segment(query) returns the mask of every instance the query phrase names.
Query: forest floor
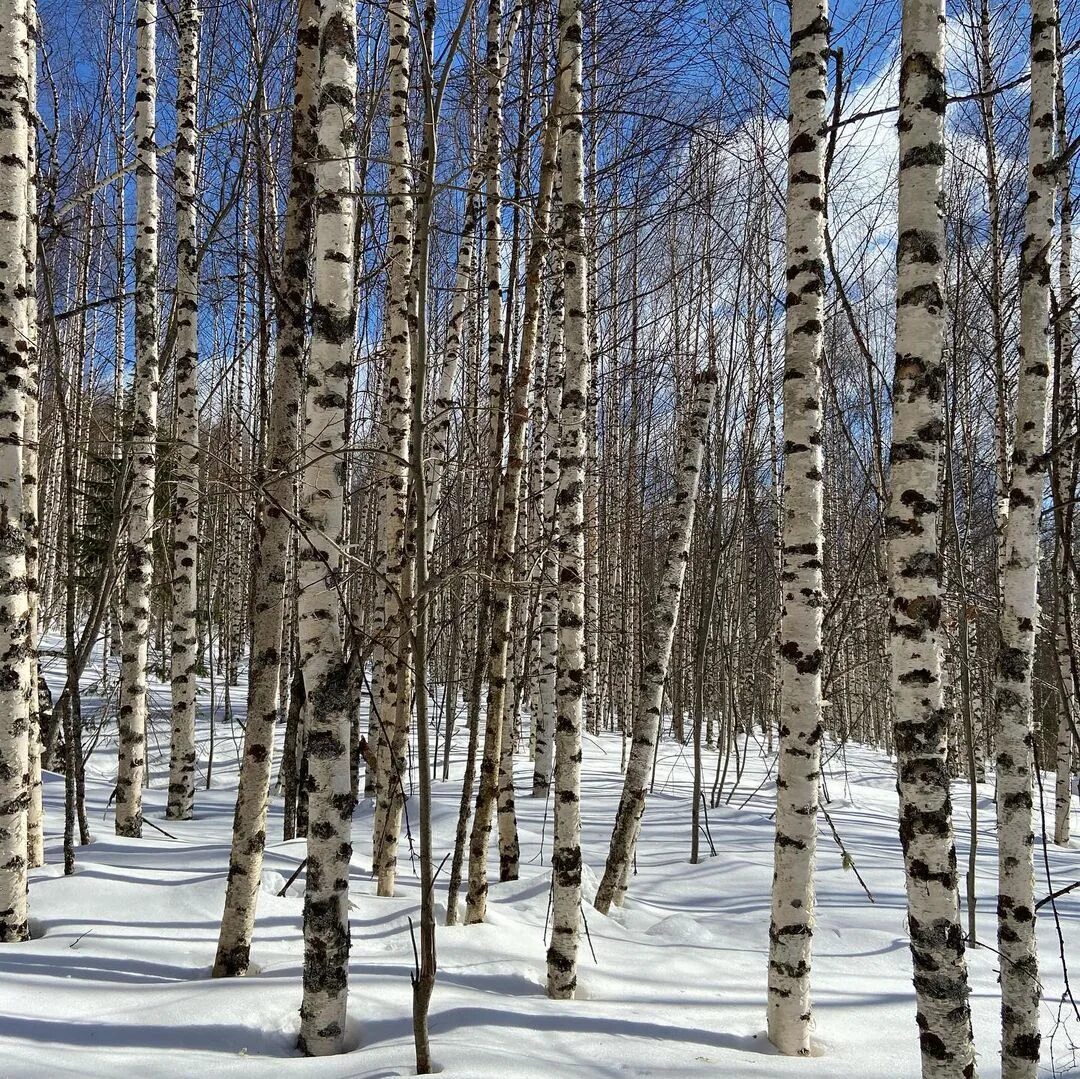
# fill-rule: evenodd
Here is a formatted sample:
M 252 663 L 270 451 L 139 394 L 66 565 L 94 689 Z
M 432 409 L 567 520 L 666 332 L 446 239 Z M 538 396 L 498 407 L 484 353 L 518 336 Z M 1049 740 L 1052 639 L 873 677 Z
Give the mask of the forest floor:
M 554 1002 L 545 997 L 545 945 L 551 840 L 551 806 L 528 796 L 532 769 L 522 754 L 516 768 L 522 879 L 492 886 L 487 925 L 443 928 L 446 867 L 438 879 L 438 979 L 431 1010 L 432 1054 L 446 1077 L 679 1076 L 905 1079 L 919 1075 L 893 765 L 883 754 L 829 742 L 824 772 L 830 817 L 874 900 L 868 898 L 823 819 L 819 833 L 814 986 L 817 1055 L 805 1061 L 777 1056 L 763 1035 L 772 850 L 773 762 L 750 737 L 737 787 L 732 760 L 719 809 L 709 809 L 700 865 L 689 865 L 692 754 L 668 741 L 662 745 L 639 848 L 638 867 L 624 909 L 605 919 L 586 904 L 589 939 L 582 941 L 579 1000 Z M 362 1078 L 412 1075 L 410 916 L 417 916 L 419 886 L 406 842 L 402 844 L 397 898 L 376 899 L 370 875 L 371 803 L 361 802 L 354 820 L 349 1052 L 337 1058 L 305 1059 L 295 1056 L 302 960 L 302 874 L 282 898 L 276 894 L 304 857 L 304 841 L 281 843 L 281 799 L 274 800 L 253 956 L 258 972 L 238 981 L 209 978 L 225 887 L 245 687 L 231 688 L 233 722 L 224 721 L 219 679 L 212 790 L 198 790 L 195 820 L 164 821 L 168 742 L 167 687 L 152 686 L 157 715 L 149 741 L 152 775 L 144 840 L 115 839 L 108 803 L 115 774 L 115 738 L 106 727 L 88 765 L 88 811 L 94 836 L 71 878 L 62 876 L 63 779 L 46 775 L 47 865 L 31 874 L 32 941 L 0 950 L 0 1075 L 15 1077 L 76 1076 L 177 1077 L 282 1075 Z M 621 786 L 619 737 L 586 740 L 582 800 L 587 899 L 595 891 Z M 1066 1001 L 1056 922 L 1048 905 L 1039 918 L 1045 990 L 1043 1075 L 1080 1074 L 1080 1024 Z M 992 948 L 969 950 L 975 1032 L 982 1079 L 999 1075 L 997 960 Z M 979 787 L 978 930 L 981 941 L 995 942 L 996 852 L 991 785 Z M 1080 878 L 1080 847 L 1044 850 L 1036 823 L 1037 894 L 1066 885 Z M 451 849 L 460 789 L 455 781 L 434 786 L 435 864 Z M 1056 902 L 1068 968 L 1080 980 L 1080 889 Z M 966 866 L 969 818 L 967 787 L 954 791 L 960 865 Z M 200 761 L 204 768 L 209 746 L 207 695 L 200 732 Z M 718 755 L 705 750 L 706 791 L 712 786 Z M 106 705 L 88 694 L 87 721 Z M 454 775 L 460 775 L 463 746 L 456 746 Z M 1052 820 L 1052 790 L 1047 786 L 1046 819 Z M 49 681 L 61 682 L 58 660 Z M 498 877 L 495 850 L 488 871 Z

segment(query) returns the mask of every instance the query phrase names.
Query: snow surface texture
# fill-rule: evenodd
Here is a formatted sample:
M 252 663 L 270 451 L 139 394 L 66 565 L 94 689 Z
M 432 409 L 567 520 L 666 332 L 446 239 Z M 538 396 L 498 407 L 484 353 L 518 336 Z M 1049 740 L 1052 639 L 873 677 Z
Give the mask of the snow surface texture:
M 822 820 L 817 875 L 818 915 L 813 972 L 817 1057 L 793 1060 L 776 1055 L 763 1035 L 773 831 L 773 766 L 751 737 L 737 790 L 732 760 L 720 809 L 709 810 L 702 864 L 689 865 L 691 751 L 663 742 L 626 907 L 607 919 L 585 906 L 591 943 L 582 941 L 579 1000 L 554 1002 L 545 997 L 545 943 L 551 840 L 550 807 L 527 796 L 532 768 L 519 753 L 517 771 L 523 879 L 491 887 L 488 925 L 443 928 L 446 867 L 438 879 L 438 977 L 431 1013 L 432 1052 L 443 1076 L 461 1079 L 573 1076 L 915 1078 L 919 1070 L 892 763 L 878 752 L 828 743 L 825 804 L 875 903 L 869 901 Z M 0 948 L 0 1076 L 96 1076 L 157 1077 L 250 1076 L 388 1077 L 413 1075 L 409 917 L 416 918 L 420 886 L 403 841 L 397 898 L 377 899 L 370 876 L 371 804 L 358 806 L 354 830 L 349 1052 L 336 1058 L 302 1059 L 294 1050 L 301 993 L 303 875 L 281 899 L 276 894 L 304 857 L 304 840 L 282 843 L 280 798 L 272 804 L 264 881 L 253 951 L 257 972 L 241 980 L 210 979 L 224 890 L 246 686 L 230 688 L 233 723 L 224 722 L 221 679 L 215 682 L 216 737 L 212 790 L 203 789 L 209 741 L 209 684 L 201 682 L 200 772 L 195 821 L 164 821 L 168 760 L 167 687 L 152 684 L 154 723 L 148 746 L 153 785 L 145 794 L 144 840 L 115 839 L 108 801 L 116 769 L 114 730 L 101 734 L 88 769 L 88 809 L 95 842 L 79 851 L 76 875 L 61 876 L 62 780 L 46 776 L 47 866 L 31 875 L 32 942 Z M 619 738 L 587 739 L 582 800 L 586 895 L 596 892 L 621 784 Z M 1055 923 L 1048 905 L 1039 914 L 1044 987 L 1042 1075 L 1080 1074 L 1080 1025 L 1062 999 L 1063 981 Z M 976 1042 L 982 1079 L 999 1075 L 996 955 L 982 947 L 969 953 Z M 996 858 L 991 785 L 979 798 L 979 935 L 992 946 L 995 934 Z M 460 787 L 454 779 L 434 786 L 436 865 L 451 847 Z M 1080 979 L 1080 889 L 1057 901 L 1067 961 Z M 1080 878 L 1080 844 L 1069 850 L 1047 849 L 1054 888 Z M 967 859 L 967 787 L 954 790 L 961 869 Z M 1049 891 L 1037 823 L 1037 894 Z M 103 702 L 89 692 L 83 713 L 94 726 Z M 706 790 L 712 786 L 717 754 L 705 751 Z M 90 692 L 101 669 L 97 663 L 84 682 Z M 455 775 L 460 775 L 463 745 L 457 746 Z M 1052 785 L 1045 808 L 1052 829 Z M 48 674 L 59 688 L 60 662 Z M 416 797 L 407 808 L 415 831 Z M 488 872 L 497 880 L 495 849 Z

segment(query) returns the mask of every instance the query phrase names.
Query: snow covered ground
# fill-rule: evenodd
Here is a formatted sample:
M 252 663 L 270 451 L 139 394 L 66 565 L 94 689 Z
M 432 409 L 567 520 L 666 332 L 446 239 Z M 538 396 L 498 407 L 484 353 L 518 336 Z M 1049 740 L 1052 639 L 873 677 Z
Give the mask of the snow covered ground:
M 607 919 L 586 906 L 590 942 L 582 941 L 579 1000 L 553 1003 L 543 993 L 551 808 L 521 793 L 518 802 L 523 877 L 514 883 L 492 885 L 488 925 L 447 929 L 438 929 L 439 974 L 431 1012 L 433 1055 L 447 1077 L 816 1076 L 826 1079 L 902 1079 L 919 1075 L 892 764 L 879 753 L 830 743 L 825 771 L 830 815 L 875 901 L 870 903 L 823 821 L 819 841 L 814 989 L 818 1055 L 808 1060 L 783 1059 L 772 1051 L 763 1034 L 772 842 L 772 763 L 751 743 L 745 772 L 727 804 L 709 812 L 703 863 L 689 865 L 690 753 L 664 742 L 639 848 L 638 867 L 625 908 Z M 245 689 L 232 689 L 233 725 L 223 722 L 220 681 L 213 789 L 198 791 L 196 820 L 164 822 L 168 735 L 163 714 L 149 743 L 154 784 L 146 794 L 148 826 L 143 840 L 115 839 L 108 799 L 115 773 L 115 742 L 103 734 L 89 767 L 88 808 L 95 842 L 79 850 L 77 873 L 64 879 L 61 866 L 62 780 L 46 776 L 48 865 L 31 876 L 32 942 L 0 949 L 0 1076 L 94 1076 L 177 1077 L 282 1075 L 363 1078 L 412 1075 L 409 915 L 417 912 L 419 885 L 403 844 L 397 898 L 377 899 L 369 877 L 371 805 L 361 804 L 355 818 L 349 1052 L 337 1058 L 303 1059 L 294 1053 L 300 999 L 302 875 L 282 899 L 275 895 L 305 855 L 303 841 L 269 843 L 253 956 L 259 972 L 239 981 L 209 978 L 223 900 Z M 587 740 L 583 792 L 585 876 L 593 890 L 603 864 L 621 781 L 618 737 Z M 1054 922 L 1047 906 L 1039 922 L 1045 988 L 1043 1073 L 1080 1075 L 1080 1023 L 1060 1001 L 1064 985 Z M 982 947 L 969 953 L 976 1041 L 983 1078 L 999 1075 L 996 956 Z M 991 787 L 979 789 L 979 934 L 993 945 L 996 860 Z M 460 789 L 455 781 L 435 784 L 436 862 L 451 846 Z M 1080 890 L 1058 900 L 1066 960 L 1080 980 Z M 1080 878 L 1080 845 L 1047 853 L 1054 888 Z M 958 785 L 955 798 L 960 863 L 967 858 L 967 789 Z M 532 770 L 522 756 L 517 769 L 519 789 L 526 793 Z M 1048 891 L 1041 844 L 1037 846 L 1039 895 Z M 270 838 L 281 835 L 280 802 L 271 811 Z M 717 757 L 706 752 L 706 780 L 710 787 Z M 210 741 L 204 725 L 199 752 L 204 762 Z M 157 706 L 167 704 L 167 690 L 154 687 Z M 438 882 L 439 900 L 445 897 L 445 868 Z

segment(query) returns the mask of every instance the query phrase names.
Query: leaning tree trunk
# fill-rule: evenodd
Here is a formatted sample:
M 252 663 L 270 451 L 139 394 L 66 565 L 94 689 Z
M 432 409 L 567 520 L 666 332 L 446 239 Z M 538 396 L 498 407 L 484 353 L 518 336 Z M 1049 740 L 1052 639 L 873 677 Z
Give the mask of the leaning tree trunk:
M 348 901 L 353 800 L 350 761 L 350 695 L 347 663 L 342 653 L 339 557 L 343 519 L 343 465 L 348 436 L 344 422 L 347 381 L 350 376 L 356 314 L 354 306 L 354 228 L 356 216 L 352 156 L 355 150 L 356 26 L 353 0 L 321 0 L 320 13 L 318 110 L 312 332 L 306 394 L 306 428 L 301 519 L 303 528 L 298 565 L 298 603 L 301 662 L 307 695 L 306 724 L 308 763 L 309 817 L 304 915 L 304 966 L 299 1049 L 311 1056 L 341 1052 L 345 1027 L 350 939 Z
M 506 369 L 503 324 L 500 155 L 502 123 L 501 0 L 488 0 L 486 35 L 487 102 L 485 156 L 486 183 L 485 256 L 489 398 L 488 450 L 490 473 L 490 519 L 486 524 L 489 538 L 487 550 L 493 566 L 499 551 L 499 502 L 502 480 Z M 466 923 L 483 922 L 486 912 L 486 861 L 492 811 L 497 794 L 503 715 L 491 707 L 490 692 L 485 718 L 483 746 L 474 817 L 470 833 Z M 482 657 L 478 649 L 473 684 L 478 690 L 482 664 L 487 659 L 490 691 L 490 655 L 497 647 L 496 636 L 504 622 L 509 599 L 489 584 L 485 604 L 488 611 L 488 656 Z M 471 708 L 478 709 L 478 701 L 471 701 Z
M 704 446 L 717 388 L 717 370 L 711 367 L 696 376 L 692 409 L 678 468 L 673 513 L 668 535 L 668 549 L 653 608 L 643 626 L 645 635 L 641 676 L 634 708 L 632 738 L 621 797 L 614 826 L 605 871 L 596 895 L 595 908 L 606 915 L 612 905 L 621 906 L 624 898 L 646 800 L 660 728 L 664 685 L 667 677 L 686 568 L 689 559 Z
M 310 276 L 309 251 L 312 233 L 319 49 L 319 0 L 302 0 L 299 7 L 295 69 L 290 183 L 286 217 L 280 295 L 277 311 L 278 337 L 267 441 L 269 459 L 262 479 L 264 487 L 256 516 L 252 576 L 254 590 L 247 718 L 234 819 L 227 892 L 214 969 L 215 976 L 243 975 L 247 972 L 262 870 L 275 733 L 281 704 L 281 675 L 286 603 L 286 584 L 292 529 L 292 515 L 305 337 L 307 284 Z
M 159 378 L 158 331 L 158 238 L 159 204 L 157 183 L 156 112 L 156 56 L 157 0 L 138 0 L 136 11 L 137 57 L 134 137 L 136 145 L 135 322 L 135 371 L 132 404 L 131 454 L 132 472 L 122 624 L 122 660 L 119 720 L 119 745 L 115 827 L 117 836 L 142 837 L 142 790 L 146 765 L 147 663 L 153 560 L 152 540 L 157 449 L 157 421 Z
M 178 133 L 174 169 L 177 225 L 176 354 L 175 366 L 177 446 L 172 591 L 172 725 L 167 818 L 190 819 L 194 803 L 196 754 L 195 745 L 196 677 L 198 660 L 197 601 L 199 442 L 198 411 L 198 299 L 196 175 L 199 10 L 197 0 L 186 0 L 180 12 L 179 45 L 180 66 L 177 96 Z
M 551 998 L 574 998 L 577 985 L 577 957 L 582 923 L 581 900 L 582 853 L 581 848 L 580 789 L 585 649 L 585 536 L 584 531 L 587 398 L 589 384 L 583 135 L 582 0 L 560 0 L 558 55 L 560 146 L 563 211 L 563 260 L 565 370 L 561 408 L 560 482 L 557 499 L 559 534 L 559 640 L 554 782 L 554 835 L 552 855 L 552 934 L 547 956 L 547 991 Z
M 823 433 L 822 364 L 825 276 L 825 112 L 829 27 L 826 0 L 792 0 L 791 33 L 788 180 L 786 213 L 787 281 L 783 399 L 784 506 L 781 527 L 781 573 L 782 605 L 779 640 L 780 696 L 776 818 L 768 974 L 767 1024 L 769 1040 L 786 1055 L 809 1055 L 812 1024 L 810 978 L 815 906 L 814 875 L 822 729 L 823 517 Z
M 947 717 L 943 707 L 940 634 L 941 582 L 938 517 L 939 462 L 944 432 L 944 231 L 941 205 L 945 105 L 943 0 L 904 0 L 900 84 L 900 149 L 896 339 L 890 485 L 886 522 L 891 604 L 890 627 L 891 687 L 909 929 L 924 1078 L 975 1075 L 963 932 L 960 925 L 957 874 L 947 762 Z
M 406 533 L 412 383 L 410 331 L 414 201 L 411 189 L 411 158 L 408 137 L 409 52 L 410 46 L 409 9 L 404 0 L 393 0 L 388 9 L 389 27 L 388 81 L 390 98 L 389 207 L 390 256 L 387 297 L 387 369 L 384 394 L 384 427 L 378 486 L 378 545 L 376 567 L 380 575 L 382 623 L 376 644 L 373 703 L 377 734 L 376 808 L 373 818 L 373 868 L 379 896 L 394 895 L 398 846 L 403 808 L 407 744 L 411 713 L 412 680 L 410 670 L 408 616 L 401 599 L 411 593 L 411 568 Z
M 470 847 L 467 923 L 483 922 L 486 911 L 487 882 L 486 865 L 492 814 L 498 792 L 500 758 L 507 754 L 501 740 L 509 733 L 506 728 L 508 648 L 512 609 L 512 579 L 516 558 L 521 478 L 525 457 L 525 437 L 529 411 L 529 396 L 539 328 L 541 275 L 549 244 L 548 232 L 556 162 L 558 123 L 557 100 L 547 118 L 532 241 L 530 247 L 526 277 L 521 351 L 511 390 L 507 462 L 503 475 L 494 560 L 488 666 L 487 718 L 484 751 Z M 500 880 L 517 877 L 518 847 L 512 800 L 499 807 Z M 503 772 L 509 770 L 512 785 L 512 755 L 508 763 L 503 759 Z
M 1072 566 L 1070 558 L 1075 489 L 1076 448 L 1072 440 L 1076 432 L 1077 420 L 1073 330 L 1072 241 L 1073 215 L 1070 176 L 1067 167 L 1061 178 L 1060 195 L 1059 287 L 1057 305 L 1057 332 L 1062 423 L 1056 435 L 1061 448 L 1056 467 L 1060 476 L 1055 494 L 1064 526 L 1059 533 L 1060 562 L 1057 568 L 1058 616 L 1056 635 L 1061 698 L 1056 750 L 1055 815 L 1054 841 L 1061 846 L 1069 844 L 1072 797 L 1071 786 L 1074 741 L 1072 726 L 1076 720 L 1076 697 L 1072 666 L 1073 623 L 1072 616 Z M 1059 60 L 1056 94 L 1059 148 L 1068 145 L 1068 134 L 1063 65 Z M 1061 50 L 1060 25 L 1057 29 L 1059 59 Z
M 0 259 L 8 269 L 0 278 L 0 460 L 0 670 L 0 855 L 0 942 L 22 941 L 29 937 L 27 891 L 27 810 L 29 795 L 29 615 L 26 586 L 26 535 L 20 446 L 28 377 L 28 311 L 23 247 L 27 234 L 30 114 L 28 58 L 32 56 L 27 36 L 28 21 L 25 0 L 12 0 L 0 15 Z
M 995 677 L 997 811 L 999 846 L 998 945 L 1001 955 L 1002 1031 L 1002 1079 L 1035 1079 L 1040 1053 L 1039 1008 L 1040 996 L 1035 915 L 1032 815 L 1033 795 L 1033 714 L 1032 673 L 1039 608 L 1037 594 L 1040 548 L 1040 522 L 1046 477 L 1045 447 L 1048 381 L 1051 365 L 1049 310 L 1051 245 L 1055 220 L 1054 111 L 1056 56 L 1056 14 L 1054 0 L 1032 0 L 1028 189 L 1020 269 L 1020 348 L 1009 513 L 1005 533 L 1000 640 Z

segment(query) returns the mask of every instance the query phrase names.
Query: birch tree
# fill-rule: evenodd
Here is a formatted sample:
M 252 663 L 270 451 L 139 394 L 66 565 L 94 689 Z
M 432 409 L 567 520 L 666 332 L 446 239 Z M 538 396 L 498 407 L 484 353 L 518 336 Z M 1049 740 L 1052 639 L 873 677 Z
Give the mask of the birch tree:
M 717 389 L 717 370 L 711 367 L 695 376 L 689 420 L 678 466 L 674 504 L 668 535 L 667 553 L 653 606 L 643 627 L 645 632 L 641 677 L 635 698 L 630 749 L 622 792 L 611 839 L 607 862 L 594 905 L 605 915 L 613 904 L 621 907 L 627 888 L 646 800 L 660 729 L 663 696 L 679 612 L 694 523 L 704 446 Z
M 471 839 L 467 921 L 484 921 L 487 888 L 486 859 L 500 768 L 509 773 L 512 786 L 512 747 L 502 743 L 513 735 L 506 721 L 508 650 L 513 602 L 512 583 L 519 526 L 520 485 L 525 461 L 525 438 L 529 409 L 529 393 L 538 338 L 541 297 L 541 276 L 549 243 L 548 232 L 555 173 L 558 132 L 558 104 L 557 99 L 546 120 L 537 205 L 527 265 L 521 350 L 510 393 L 507 464 L 503 473 L 493 573 L 494 578 L 488 663 L 487 729 L 478 795 Z M 517 878 L 517 843 L 512 800 L 508 809 L 499 805 L 500 880 Z
M 822 365 L 825 277 L 825 132 L 829 23 L 825 0 L 795 0 L 791 6 L 787 220 L 787 281 L 783 391 L 783 445 L 784 463 L 780 582 L 783 595 L 779 639 L 780 699 L 776 819 L 771 909 L 767 1015 L 769 1040 L 786 1055 L 809 1055 L 811 1027 L 810 970 L 814 923 L 814 874 L 822 729 L 823 503 L 824 491 Z
M 13 0 L 0 13 L 0 258 L 6 269 L 0 277 L 0 454 L 0 672 L 4 675 L 0 681 L 0 942 L 18 942 L 29 937 L 27 890 L 27 810 L 29 795 L 29 615 L 26 587 L 26 554 L 28 543 L 25 527 L 21 445 L 29 360 L 24 244 L 27 230 L 30 122 L 28 13 L 24 0 Z
M 27 815 L 27 856 L 30 868 L 44 865 L 44 822 L 42 777 L 41 704 L 39 690 L 40 580 L 40 526 L 39 483 L 40 396 L 41 380 L 37 294 L 38 222 L 37 81 L 37 44 L 39 29 L 35 1 L 27 0 L 27 95 L 30 108 L 27 148 L 27 206 L 25 246 L 28 360 L 22 444 L 23 483 L 23 508 L 26 531 L 26 570 L 30 661 L 29 684 L 29 795 Z
M 266 489 L 258 504 L 253 555 L 254 588 L 247 719 L 234 818 L 227 893 L 214 968 L 215 976 L 241 975 L 247 972 L 262 870 L 275 730 L 281 705 L 281 679 L 289 552 L 293 531 L 291 521 L 306 329 L 306 293 L 310 276 L 309 255 L 313 226 L 319 63 L 319 0 L 302 0 L 299 4 L 295 63 L 290 185 L 286 212 L 280 295 L 277 312 L 278 335 L 267 440 L 268 458 L 262 480 Z
M 373 867 L 380 896 L 394 895 L 398 843 L 404 799 L 403 779 L 411 709 L 412 683 L 409 667 L 407 612 L 403 600 L 412 590 L 406 530 L 411 388 L 411 355 L 410 332 L 413 230 L 412 164 L 408 133 L 408 101 L 410 77 L 410 13 L 405 0 L 392 0 L 388 8 L 389 34 L 388 82 L 389 92 L 389 263 L 386 334 L 387 366 L 383 396 L 384 426 L 379 457 L 376 566 L 381 590 L 376 637 L 373 696 L 377 737 L 376 807 L 373 822 Z
M 997 725 L 996 796 L 999 846 L 998 945 L 1001 955 L 1002 1079 L 1035 1079 L 1040 1049 L 1039 1012 L 1040 999 L 1034 887 L 1033 786 L 1033 712 L 1032 675 L 1039 610 L 1037 594 L 1040 551 L 1040 520 L 1046 480 L 1045 448 L 1048 386 L 1051 364 L 1049 311 L 1051 250 L 1055 219 L 1054 115 L 1056 84 L 1056 13 L 1054 0 L 1033 0 L 1031 7 L 1031 74 L 1026 202 L 1020 260 L 1020 337 L 1015 424 L 1009 488 L 1009 513 L 1005 528 L 1005 551 L 994 701 Z
M 541 568 L 541 624 L 540 635 L 539 708 L 535 717 L 535 754 L 532 794 L 545 799 L 549 795 L 554 755 L 554 739 L 556 715 L 556 691 L 558 660 L 558 526 L 556 502 L 560 476 L 559 447 L 561 394 L 564 370 L 563 353 L 563 297 L 562 274 L 555 274 L 549 302 L 549 322 L 551 337 L 545 371 L 546 419 L 544 435 L 543 517 L 547 533 Z
M 963 933 L 960 925 L 957 874 L 947 762 L 947 715 L 944 709 L 941 661 L 941 553 L 938 548 L 938 476 L 943 437 L 944 231 L 942 215 L 942 172 L 945 156 L 944 3 L 940 0 L 904 0 L 902 14 L 899 134 L 900 157 L 897 255 L 896 360 L 894 379 L 890 485 L 886 521 L 891 610 L 889 637 L 892 699 L 906 893 L 923 1077 L 972 1076 L 975 1071 Z
M 198 408 L 198 314 L 197 217 L 196 194 L 199 12 L 196 0 L 184 0 L 179 19 L 179 70 L 177 96 L 178 131 L 174 170 L 177 228 L 176 349 L 175 367 L 177 448 L 172 587 L 172 724 L 167 818 L 186 819 L 192 816 L 195 788 L 195 724 L 198 656 L 197 605 L 199 441 Z
M 128 525 L 122 623 L 122 653 L 115 828 L 117 836 L 142 837 L 142 791 L 146 764 L 147 666 L 153 560 L 154 494 L 156 475 L 159 374 L 158 337 L 158 243 L 160 210 L 157 183 L 156 107 L 157 91 L 156 58 L 157 0 L 138 0 L 136 7 L 136 82 L 134 130 L 136 153 L 135 308 L 135 371 L 132 399 L 131 457 L 132 464 L 131 503 Z
M 349 0 L 321 0 L 319 30 L 319 71 L 312 331 L 307 381 L 301 539 L 298 566 L 299 641 L 307 705 L 308 802 L 307 873 L 304 906 L 304 969 L 299 1048 L 310 1056 L 341 1052 L 345 1028 L 350 937 L 348 899 L 353 803 L 349 747 L 350 728 L 348 674 L 339 625 L 342 605 L 338 567 L 343 517 L 343 475 L 347 433 L 344 422 L 347 382 L 350 377 L 356 315 L 354 304 L 354 182 L 356 63 L 355 5 Z
M 502 285 L 501 212 L 501 135 L 503 123 L 502 39 L 502 0 L 488 0 L 485 57 L 487 96 L 485 157 L 485 261 L 489 408 L 488 437 L 488 461 L 491 474 L 489 503 L 492 515 L 488 525 L 489 535 L 487 552 L 493 563 L 499 558 L 499 499 L 504 487 L 503 466 L 506 402 L 506 366 Z M 467 923 L 483 922 L 486 912 L 486 862 L 492 815 L 498 791 L 505 685 L 494 686 L 491 680 L 500 647 L 502 651 L 502 676 L 505 680 L 505 638 L 505 627 L 509 621 L 509 596 L 506 590 L 489 587 L 487 594 L 487 632 L 482 635 L 487 643 L 488 696 L 481 763 L 473 821 L 469 839 Z M 492 690 L 497 691 L 498 710 L 493 709 Z M 482 662 L 478 651 L 477 666 Z
M 559 535 L 559 640 L 554 781 L 554 837 L 552 855 L 552 906 L 551 939 L 547 955 L 547 991 L 551 998 L 574 998 L 577 986 L 577 958 L 581 929 L 581 875 L 582 867 L 580 801 L 581 742 L 585 683 L 585 542 L 584 527 L 589 371 L 587 303 L 588 273 L 586 258 L 583 120 L 582 10 L 580 0 L 560 0 L 558 14 L 559 33 L 557 54 L 563 225 L 563 262 L 565 370 L 561 403 L 560 479 L 557 500 Z
M 1060 228 L 1056 327 L 1059 365 L 1060 422 L 1056 434 L 1056 443 L 1061 447 L 1055 465 L 1059 478 L 1055 491 L 1061 522 L 1058 537 L 1056 649 L 1061 695 L 1056 750 L 1055 811 L 1054 841 L 1060 845 L 1069 845 L 1072 801 L 1071 780 L 1073 773 L 1074 741 L 1072 725 L 1076 720 L 1076 699 L 1072 667 L 1073 570 L 1068 556 L 1071 549 L 1077 456 L 1072 440 L 1077 430 L 1076 388 L 1074 364 L 1074 292 L 1072 283 L 1073 213 L 1070 168 L 1066 165 L 1060 179 Z M 1068 143 L 1064 65 L 1061 61 L 1060 20 L 1056 33 L 1059 59 L 1055 102 L 1059 153 Z

